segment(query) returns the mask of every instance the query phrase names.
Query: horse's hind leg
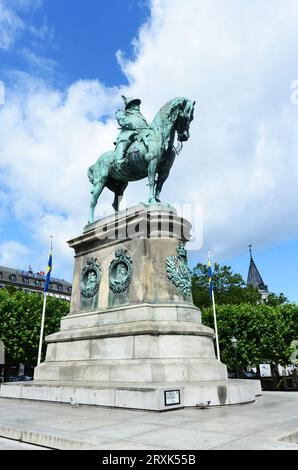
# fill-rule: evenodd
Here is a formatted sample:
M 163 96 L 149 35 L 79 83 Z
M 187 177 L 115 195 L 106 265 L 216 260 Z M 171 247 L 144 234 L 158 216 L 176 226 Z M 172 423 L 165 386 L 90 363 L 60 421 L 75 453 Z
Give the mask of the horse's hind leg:
M 118 212 L 120 203 L 122 199 L 124 191 L 126 188 L 128 184 L 129 183 L 124 183 L 122 186 L 118 187 L 116 191 L 114 191 L 115 197 L 114 196 L 114 201 L 112 205 L 113 209 L 114 207 L 115 212 Z
M 102 192 L 105 185 L 105 181 L 104 180 L 100 180 L 95 184 L 94 185 L 91 191 L 92 196 L 90 206 L 89 218 L 88 223 L 90 224 L 94 222 L 94 211 L 99 197 Z

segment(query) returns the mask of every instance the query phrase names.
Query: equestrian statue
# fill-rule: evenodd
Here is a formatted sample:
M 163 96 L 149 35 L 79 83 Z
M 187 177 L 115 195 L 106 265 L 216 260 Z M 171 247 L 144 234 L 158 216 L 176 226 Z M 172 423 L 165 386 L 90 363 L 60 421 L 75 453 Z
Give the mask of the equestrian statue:
M 105 186 L 115 194 L 113 205 L 114 211 L 118 211 L 120 201 L 129 182 L 139 180 L 148 177 L 149 185 L 149 204 L 158 203 L 162 187 L 168 176 L 176 156 L 181 151 L 183 142 L 189 140 L 189 124 L 193 120 L 195 101 L 191 101 L 184 97 L 173 98 L 165 104 L 156 115 L 151 124 L 147 123 L 140 110 L 141 100 L 122 96 L 125 105 L 125 109 L 117 111 L 116 118 L 120 127 L 119 135 L 115 143 L 115 151 L 108 151 L 102 154 L 94 164 L 88 170 L 88 178 L 92 185 L 89 220 L 89 224 L 94 222 L 94 211 L 99 197 Z M 174 144 L 176 132 L 180 148 L 176 149 Z

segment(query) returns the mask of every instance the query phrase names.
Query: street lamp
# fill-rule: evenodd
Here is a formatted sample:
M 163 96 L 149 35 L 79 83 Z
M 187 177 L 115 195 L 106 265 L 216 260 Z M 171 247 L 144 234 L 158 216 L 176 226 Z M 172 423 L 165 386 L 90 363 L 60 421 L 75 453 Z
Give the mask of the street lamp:
M 239 378 L 239 374 L 238 361 L 238 350 L 237 345 L 238 339 L 233 336 L 231 339 L 231 343 L 234 350 L 236 363 L 236 374 L 237 378 Z

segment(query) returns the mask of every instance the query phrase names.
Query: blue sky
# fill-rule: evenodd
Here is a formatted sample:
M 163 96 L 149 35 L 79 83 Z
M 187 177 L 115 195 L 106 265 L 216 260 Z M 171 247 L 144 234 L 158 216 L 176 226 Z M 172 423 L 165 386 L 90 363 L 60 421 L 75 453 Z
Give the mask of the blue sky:
M 229 1 L 181 0 L 112 0 L 108 2 L 92 0 L 0 0 L 0 78 L 6 85 L 6 103 L 0 107 L 0 263 L 24 268 L 30 263 L 36 271 L 43 270 L 47 259 L 48 235 L 53 234 L 55 238 L 54 274 L 71 280 L 73 260 L 65 240 L 79 234 L 86 221 L 90 191 L 85 170 L 113 141 L 118 132 L 113 113 L 121 104 L 121 93 L 142 98 L 142 109 L 148 120 L 168 99 L 183 94 L 198 102 L 191 135 L 165 186 L 163 200 L 173 203 L 200 203 L 204 209 L 204 243 L 201 250 L 190 253 L 190 264 L 206 261 L 207 249 L 212 248 L 214 261 L 229 264 L 246 279 L 249 262 L 248 244 L 252 242 L 255 261 L 270 291 L 285 293 L 292 301 L 298 301 L 297 285 L 298 240 L 297 195 L 298 107 L 290 101 L 292 81 L 298 79 L 297 52 L 298 7 L 295 1 L 287 0 L 283 3 L 272 0 L 269 13 L 266 0 L 253 0 L 247 5 L 235 0 Z M 146 184 L 142 182 L 128 186 L 126 205 L 131 205 L 145 199 Z M 111 205 L 111 195 L 105 191 L 102 202 Z
M 269 291 L 277 293 L 283 292 L 291 301 L 298 301 L 297 288 L 297 278 L 298 252 L 298 244 L 297 240 L 292 240 L 287 242 L 275 244 L 262 249 L 253 249 L 253 257 L 265 284 L 267 284 Z M 225 263 L 231 265 L 234 271 L 239 272 L 247 280 L 249 260 L 248 248 L 243 254 L 237 257 L 225 260 Z
M 112 0 L 108 2 L 93 0 L 43 0 L 43 3 L 32 2 L 31 7 L 17 9 L 22 19 L 29 27 L 25 34 L 18 32 L 13 48 L 0 50 L 0 54 L 2 74 L 6 75 L 7 70 L 18 69 L 43 76 L 47 75 L 57 85 L 64 87 L 80 79 L 98 79 L 105 84 L 111 86 L 127 82 L 126 78 L 118 64 L 115 55 L 120 48 L 128 55 L 132 55 L 133 49 L 131 42 L 138 30 L 149 14 L 148 4 L 147 0 Z M 33 63 L 28 63 L 28 56 L 24 55 L 24 50 L 32 52 L 53 62 L 52 74 Z

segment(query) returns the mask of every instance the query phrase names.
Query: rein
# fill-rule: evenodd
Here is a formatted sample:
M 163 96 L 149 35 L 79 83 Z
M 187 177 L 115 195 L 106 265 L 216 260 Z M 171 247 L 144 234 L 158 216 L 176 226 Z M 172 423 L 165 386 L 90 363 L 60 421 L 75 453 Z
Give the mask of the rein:
M 180 141 L 179 140 L 176 148 L 174 144 L 173 147 L 173 148 L 177 156 L 181 153 L 183 146 L 183 142 Z

